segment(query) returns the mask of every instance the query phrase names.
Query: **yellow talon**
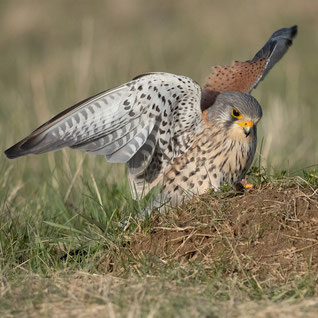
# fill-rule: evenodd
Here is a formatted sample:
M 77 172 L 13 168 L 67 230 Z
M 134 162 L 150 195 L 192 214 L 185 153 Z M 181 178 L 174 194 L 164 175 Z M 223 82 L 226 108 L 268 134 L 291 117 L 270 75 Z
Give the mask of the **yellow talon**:
M 244 188 L 244 189 L 248 190 L 246 189 L 250 189 L 254 187 L 254 185 L 252 184 L 248 184 L 246 177 L 245 179 L 242 179 L 240 183 L 241 183 L 241 184 Z

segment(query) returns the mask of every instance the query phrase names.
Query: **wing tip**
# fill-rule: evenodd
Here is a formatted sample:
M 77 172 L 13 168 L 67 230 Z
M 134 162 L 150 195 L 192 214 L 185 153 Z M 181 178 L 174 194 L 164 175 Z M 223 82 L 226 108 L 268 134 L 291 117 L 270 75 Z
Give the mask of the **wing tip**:
M 298 32 L 298 25 L 295 25 L 289 28 L 291 33 L 291 38 L 295 38 L 297 36 Z
M 298 27 L 299 26 L 295 25 L 288 28 L 281 28 L 274 32 L 270 38 L 261 49 L 257 52 L 252 60 L 254 62 L 261 58 L 267 58 L 271 56 L 277 45 L 277 43 L 284 43 L 285 47 L 284 51 L 280 50 L 278 59 L 276 62 L 287 52 L 288 48 L 292 45 L 293 41 L 293 39 L 297 36 L 298 32 Z
M 9 159 L 13 159 L 33 153 L 40 153 L 36 147 L 42 139 L 39 140 L 38 136 L 33 133 L 32 134 L 21 140 L 9 148 L 4 151 L 4 153 Z
M 9 148 L 4 151 L 4 153 L 8 159 L 13 159 L 26 155 L 25 151 L 21 150 L 20 145 L 20 143 L 18 143 Z
M 279 29 L 273 33 L 270 39 L 275 39 L 273 38 L 280 37 L 287 38 L 291 40 L 295 38 L 297 36 L 298 32 L 298 25 L 294 25 L 288 28 L 283 28 Z

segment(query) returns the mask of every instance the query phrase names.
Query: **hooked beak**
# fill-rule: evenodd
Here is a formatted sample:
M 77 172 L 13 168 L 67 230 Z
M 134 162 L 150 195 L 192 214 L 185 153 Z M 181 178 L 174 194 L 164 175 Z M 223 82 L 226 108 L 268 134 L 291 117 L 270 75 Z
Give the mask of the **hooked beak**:
M 244 132 L 247 138 L 249 136 L 251 127 L 243 127 Z
M 251 129 L 254 125 L 253 121 L 244 121 L 236 123 L 242 128 L 247 138 L 249 136 Z

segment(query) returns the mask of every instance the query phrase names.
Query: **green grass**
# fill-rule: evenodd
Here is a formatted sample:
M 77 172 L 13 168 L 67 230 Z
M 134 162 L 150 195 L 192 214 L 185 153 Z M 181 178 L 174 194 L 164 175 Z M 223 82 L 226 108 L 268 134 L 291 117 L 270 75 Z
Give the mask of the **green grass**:
M 0 3 L 1 50 L 0 115 L 1 150 L 4 150 L 58 112 L 88 96 L 120 84 L 141 73 L 152 71 L 165 71 L 189 76 L 201 83 L 208 74 L 211 66 L 251 58 L 276 28 L 299 24 L 299 35 L 290 51 L 253 93 L 263 107 L 264 115 L 259 128 L 259 148 L 252 172 L 252 180 L 257 186 L 268 182 L 277 186 L 286 185 L 294 175 L 303 178 L 313 189 L 318 187 L 317 166 L 318 150 L 318 109 L 316 105 L 316 86 L 318 38 L 317 5 L 314 0 L 301 4 L 295 0 L 287 2 L 282 0 L 256 4 L 248 0 L 237 2 L 200 1 L 200 5 L 192 1 L 150 3 L 146 1 L 129 2 L 107 1 L 68 1 L 43 2 L 38 0 L 20 1 L 5 0 Z M 260 313 L 284 311 L 289 314 L 318 311 L 317 301 L 309 297 L 316 296 L 316 273 L 311 273 L 288 282 L 264 281 L 260 282 L 252 277 L 227 276 L 223 273 L 233 264 L 219 263 L 209 269 L 200 264 L 166 263 L 157 258 L 141 257 L 135 258 L 125 254 L 124 247 L 139 229 L 151 232 L 151 222 L 145 225 L 135 222 L 124 232 L 120 223 L 134 216 L 145 206 L 146 202 L 137 203 L 131 200 L 123 166 L 111 166 L 101 157 L 92 157 L 79 152 L 64 150 L 53 154 L 27 157 L 11 161 L 0 155 L 0 316 L 41 316 L 86 317 L 96 315 L 142 317 L 183 317 L 254 316 Z M 108 253 L 113 254 L 117 271 L 105 274 L 100 264 Z
M 82 183 L 74 205 L 70 200 L 64 201 L 66 184 L 62 183 L 56 189 L 46 180 L 28 202 L 29 194 L 24 198 L 13 196 L 14 190 L 5 194 L 1 201 L 0 264 L 2 285 L 0 291 L 3 296 L 0 301 L 0 312 L 5 316 L 27 314 L 32 315 L 61 315 L 66 317 L 78 315 L 89 316 L 95 313 L 114 312 L 115 317 L 129 315 L 147 317 L 153 315 L 160 317 L 186 316 L 190 317 L 234 315 L 237 311 L 247 316 L 259 310 L 283 308 L 289 309 L 290 304 L 298 304 L 298 311 L 303 313 L 305 305 L 300 301 L 316 295 L 316 274 L 309 271 L 305 274 L 287 282 L 280 282 L 274 279 L 260 281 L 250 274 L 246 274 L 240 263 L 235 264 L 219 261 L 212 266 L 205 266 L 199 262 L 186 263 L 166 262 L 156 257 L 142 256 L 134 257 L 126 252 L 125 246 L 131 242 L 136 231 L 141 226 L 144 233 L 151 231 L 151 225 L 134 223 L 124 231 L 119 223 L 138 213 L 138 208 L 129 197 L 127 183 L 108 185 L 100 178 L 96 177 L 96 185 L 92 179 Z M 269 182 L 277 187 L 284 187 L 295 182 L 294 178 L 283 176 L 271 176 L 265 170 L 259 171 L 255 167 L 253 175 L 256 187 Z M 304 179 L 312 188 L 317 187 L 317 170 L 305 173 Z M 114 263 L 106 268 L 103 262 L 106 254 Z M 227 275 L 237 266 L 239 275 Z M 4 178 L 1 188 L 10 189 Z M 251 309 L 241 307 L 241 301 L 248 306 L 254 304 Z M 318 303 L 314 302 L 312 311 L 317 309 Z M 110 275 L 104 273 L 110 270 Z

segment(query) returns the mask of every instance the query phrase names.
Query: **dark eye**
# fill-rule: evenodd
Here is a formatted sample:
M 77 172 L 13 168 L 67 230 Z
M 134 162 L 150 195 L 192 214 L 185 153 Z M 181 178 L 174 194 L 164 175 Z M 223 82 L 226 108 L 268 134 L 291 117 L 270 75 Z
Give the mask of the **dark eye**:
M 241 113 L 236 109 L 234 108 L 233 107 L 232 114 L 235 118 L 239 118 L 238 119 L 242 117 Z

